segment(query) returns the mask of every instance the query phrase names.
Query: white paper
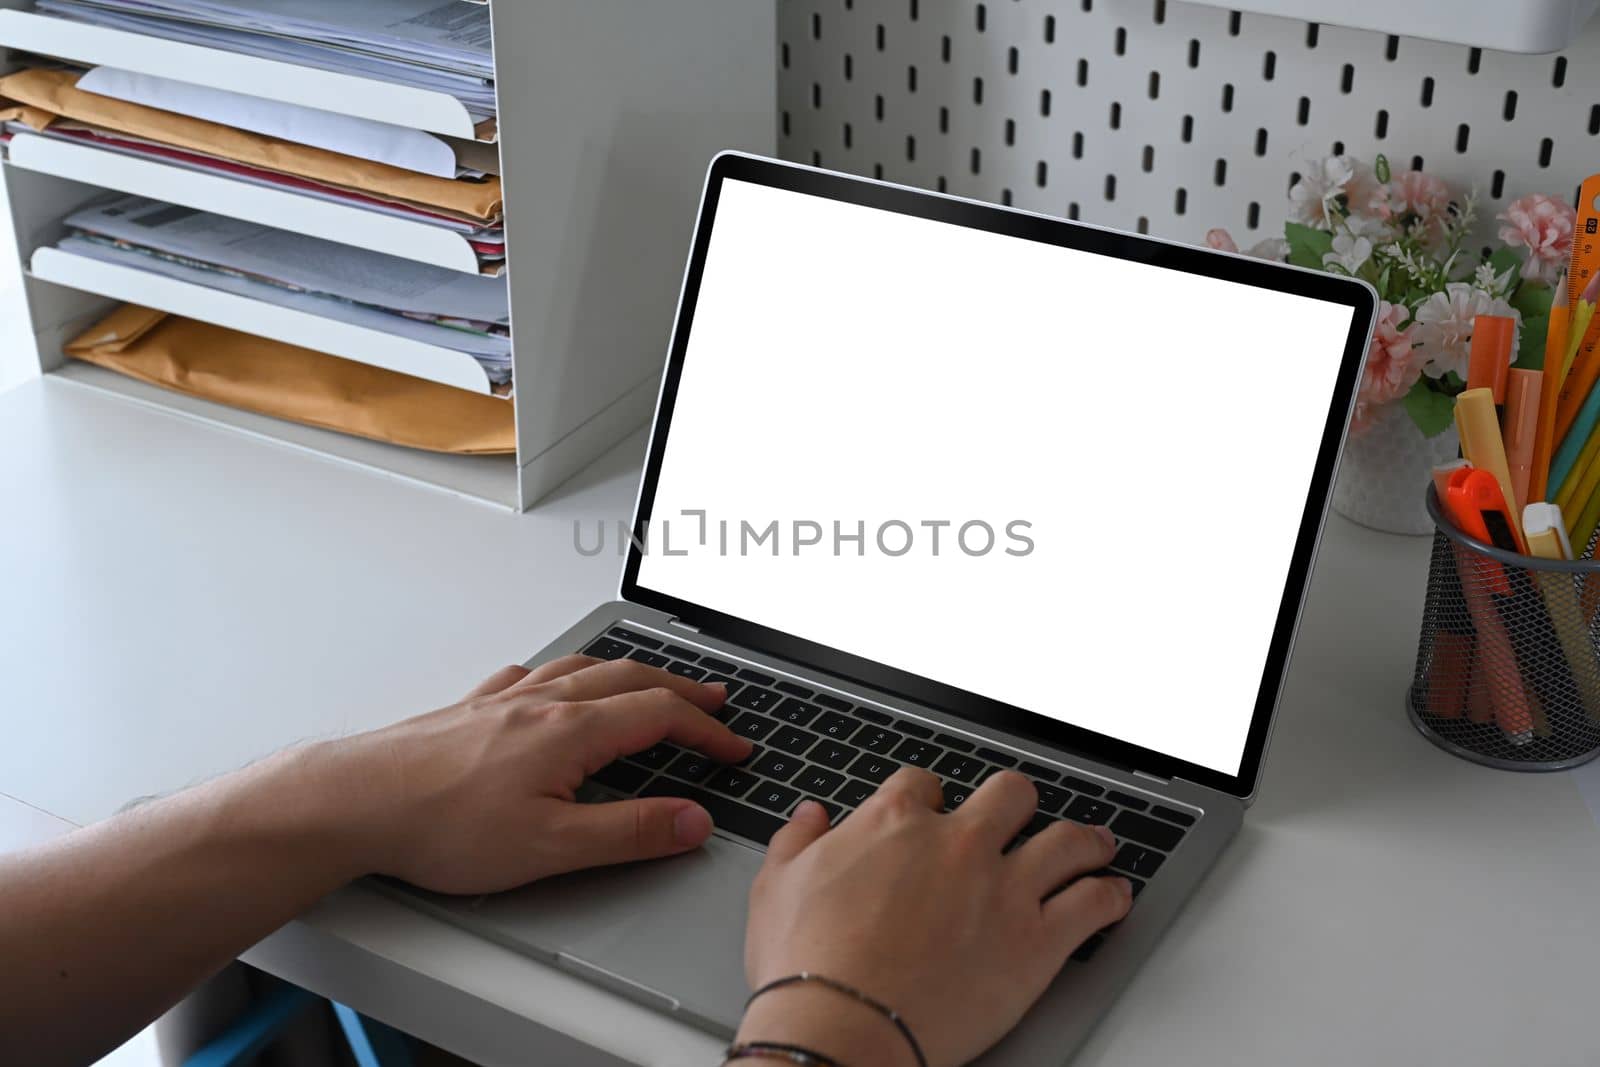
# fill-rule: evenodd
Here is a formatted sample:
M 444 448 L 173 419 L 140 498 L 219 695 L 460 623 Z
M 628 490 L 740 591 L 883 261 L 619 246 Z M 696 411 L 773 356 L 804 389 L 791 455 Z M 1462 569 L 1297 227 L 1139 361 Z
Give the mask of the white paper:
M 166 276 L 203 287 L 236 294 L 266 304 L 301 311 L 327 319 L 359 326 L 468 354 L 479 362 L 493 385 L 511 381 L 510 338 L 475 334 L 427 323 L 317 295 L 286 290 L 273 285 L 179 264 L 141 253 L 102 244 L 80 236 L 68 236 L 57 245 L 62 251 L 87 258 Z
M 155 76 L 101 67 L 88 71 L 76 85 L 80 90 L 132 103 L 190 116 L 298 144 L 307 145 L 446 179 L 458 177 L 455 153 L 445 141 L 424 131 Z
M 501 325 L 509 323 L 508 292 L 505 279 L 472 275 L 236 219 L 138 197 L 126 197 L 70 215 L 66 225 L 163 252 L 273 280 L 310 291 L 410 314 L 454 318 Z

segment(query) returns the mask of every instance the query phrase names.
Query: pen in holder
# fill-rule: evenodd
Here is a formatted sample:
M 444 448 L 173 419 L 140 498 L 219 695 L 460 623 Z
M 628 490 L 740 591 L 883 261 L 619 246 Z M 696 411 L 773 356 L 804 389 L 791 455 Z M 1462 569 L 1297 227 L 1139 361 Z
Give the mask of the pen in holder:
M 1568 769 L 1600 756 L 1600 661 L 1596 641 L 1596 616 L 1600 614 L 1600 561 L 1550 561 L 1504 551 L 1465 536 L 1445 516 L 1433 487 L 1428 488 L 1426 506 L 1436 530 L 1414 678 L 1408 693 L 1408 716 L 1419 731 L 1438 746 L 1462 758 L 1501 769 L 1539 771 Z

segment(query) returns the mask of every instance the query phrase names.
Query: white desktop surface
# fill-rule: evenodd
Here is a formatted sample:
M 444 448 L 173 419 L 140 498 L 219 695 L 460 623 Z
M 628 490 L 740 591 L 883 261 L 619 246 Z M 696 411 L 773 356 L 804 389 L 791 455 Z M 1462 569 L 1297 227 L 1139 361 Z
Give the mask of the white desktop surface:
M 132 797 L 180 788 L 301 738 L 368 728 L 447 702 L 497 666 L 523 658 L 616 588 L 617 559 L 577 555 L 571 523 L 628 515 L 643 441 L 638 434 L 529 514 L 517 516 L 45 378 L 0 396 L 0 796 L 79 825 L 107 816 Z M 1449 758 L 1416 735 L 1402 714 L 1425 578 L 1427 542 L 1372 533 L 1331 519 L 1260 798 L 1237 839 L 1075 1064 L 1573 1064 L 1590 1061 L 1600 937 L 1592 902 L 1600 888 L 1600 835 L 1570 776 L 1496 773 Z M 247 954 L 247 960 L 483 1063 L 699 1065 L 715 1061 L 716 1040 L 358 888 L 342 891 Z M 0 797 L 0 851 L 21 846 L 50 825 Z M 1205 621 L 1197 609 L 1151 607 L 1166 641 Z

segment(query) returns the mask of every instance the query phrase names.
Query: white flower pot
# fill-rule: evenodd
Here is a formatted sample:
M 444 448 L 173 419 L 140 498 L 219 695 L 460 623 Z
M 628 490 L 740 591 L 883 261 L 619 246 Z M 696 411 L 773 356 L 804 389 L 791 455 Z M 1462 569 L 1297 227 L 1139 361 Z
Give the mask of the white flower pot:
M 1404 410 L 1399 401 L 1379 408 L 1368 425 L 1350 432 L 1332 501 L 1334 510 L 1355 522 L 1380 531 L 1420 536 L 1433 533 L 1433 525 L 1426 512 L 1424 500 L 1433 467 L 1458 458 L 1459 440 L 1453 427 L 1433 438 L 1425 438 Z

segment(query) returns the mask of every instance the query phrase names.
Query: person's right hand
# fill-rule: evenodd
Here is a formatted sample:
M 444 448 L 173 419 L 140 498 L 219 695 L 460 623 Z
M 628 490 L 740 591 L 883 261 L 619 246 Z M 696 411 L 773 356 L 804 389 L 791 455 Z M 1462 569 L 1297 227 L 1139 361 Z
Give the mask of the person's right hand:
M 1103 828 L 1058 821 L 1008 854 L 1003 850 L 1034 815 L 1038 795 L 1029 781 L 1013 771 L 996 774 L 954 812 L 943 815 L 940 782 L 926 770 L 903 768 L 835 830 L 817 805 L 805 803 L 770 843 L 766 863 L 752 887 L 745 966 L 752 988 L 805 970 L 849 985 L 897 1011 L 920 1041 L 931 1067 L 953 1067 L 975 1058 L 1017 1024 L 1080 943 L 1128 913 L 1132 892 L 1125 878 L 1079 877 L 1104 867 L 1113 856 L 1113 836 Z M 750 1005 L 737 1040 L 788 1041 L 849 1063 L 913 1064 L 910 1048 L 889 1021 L 838 993 L 808 983 L 772 991 Z

